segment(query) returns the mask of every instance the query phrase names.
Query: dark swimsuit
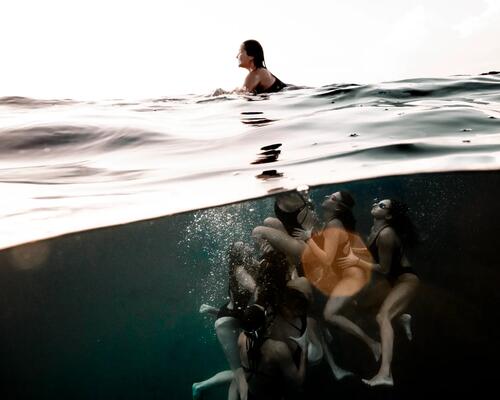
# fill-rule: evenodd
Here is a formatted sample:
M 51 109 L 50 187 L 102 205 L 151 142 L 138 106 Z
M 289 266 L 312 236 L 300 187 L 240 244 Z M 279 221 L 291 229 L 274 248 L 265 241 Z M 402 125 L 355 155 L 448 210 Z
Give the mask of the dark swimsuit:
M 263 372 L 258 369 L 258 364 L 254 367 L 248 367 L 242 364 L 242 368 L 245 373 L 245 377 L 248 385 L 247 400 L 259 400 L 263 397 L 252 393 L 251 388 L 253 385 L 252 383 L 257 376 L 261 379 L 265 379 L 267 383 L 257 385 L 261 388 L 266 386 L 266 393 L 265 400 L 282 400 L 281 389 L 282 385 L 278 377 Z M 264 337 L 260 345 L 262 347 L 266 340 L 271 338 L 269 337 Z
M 287 86 L 287 85 L 273 75 L 275 79 L 274 83 L 268 88 L 266 89 L 262 89 L 259 85 L 254 91 L 255 94 L 269 93 L 273 93 L 281 91 L 283 88 Z
M 282 393 L 283 387 L 279 381 L 279 377 L 273 376 L 258 370 L 258 363 L 256 367 L 252 368 L 242 365 L 242 367 L 245 372 L 247 382 L 249 387 L 248 390 L 248 400 L 257 400 L 261 398 L 250 391 L 251 381 L 257 376 L 267 379 L 270 383 L 270 389 L 267 393 L 266 399 L 284 399 L 284 395 Z M 301 317 L 301 326 L 300 328 L 291 322 L 287 321 L 291 326 L 299 331 L 299 338 L 305 333 L 307 326 L 307 316 L 305 315 Z M 300 367 L 300 362 L 302 353 L 302 349 L 298 344 L 294 342 L 297 346 L 292 355 L 292 359 L 298 370 Z M 265 337 L 261 343 L 261 347 L 267 339 L 271 337 Z
M 407 273 L 416 274 L 412 267 L 402 265 L 402 255 L 403 257 L 402 247 L 393 249 L 392 259 L 389 271 L 385 274 L 384 274 L 391 285 L 394 285 L 397 279 L 402 275 Z M 388 225 L 383 226 L 369 242 L 368 248 L 376 263 L 379 263 L 379 255 L 378 248 L 376 243 L 380 233 L 386 228 L 390 226 Z
M 293 237 L 294 229 L 303 229 L 303 227 L 297 220 L 298 216 L 307 205 L 304 203 L 301 207 L 294 211 L 290 212 L 283 211 L 278 205 L 275 201 L 274 209 L 276 217 L 280 220 L 289 235 Z

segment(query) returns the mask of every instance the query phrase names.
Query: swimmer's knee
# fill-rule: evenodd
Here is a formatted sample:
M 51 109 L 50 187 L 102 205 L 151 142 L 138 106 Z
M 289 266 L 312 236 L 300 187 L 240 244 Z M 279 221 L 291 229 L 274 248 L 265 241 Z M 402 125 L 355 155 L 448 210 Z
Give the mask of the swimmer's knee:
M 239 323 L 237 319 L 233 317 L 227 316 L 225 316 L 217 319 L 214 324 L 214 327 L 217 333 L 226 331 L 229 329 L 231 330 L 238 329 L 239 325 Z
M 331 310 L 327 305 L 323 311 L 323 319 L 328 322 L 333 322 L 334 316 L 333 310 Z
M 267 217 L 266 219 L 265 217 L 264 223 L 263 221 L 264 226 L 269 227 L 275 227 L 278 222 L 279 224 L 279 220 L 277 218 L 273 217 Z
M 382 325 L 383 323 L 390 322 L 388 312 L 384 311 L 380 311 L 376 316 L 376 320 L 379 325 Z
M 252 237 L 257 238 L 262 238 L 262 237 L 264 234 L 265 227 L 261 226 L 256 226 L 252 231 Z

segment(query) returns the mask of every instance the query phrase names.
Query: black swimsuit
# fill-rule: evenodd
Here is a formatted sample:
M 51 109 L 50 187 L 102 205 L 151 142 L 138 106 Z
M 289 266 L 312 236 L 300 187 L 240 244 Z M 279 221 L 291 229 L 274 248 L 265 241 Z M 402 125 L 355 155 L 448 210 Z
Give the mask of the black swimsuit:
M 402 265 L 402 255 L 403 257 L 402 247 L 398 247 L 393 250 L 392 259 L 389 271 L 385 275 L 390 284 L 393 285 L 400 276 L 407 273 L 416 274 L 412 267 Z M 388 225 L 383 226 L 369 242 L 368 248 L 376 263 L 379 263 L 379 255 L 378 248 L 376 243 L 380 233 L 386 228 L 390 226 Z
M 303 227 L 297 220 L 298 216 L 306 206 L 305 204 L 295 211 L 289 212 L 283 211 L 278 205 L 275 201 L 274 211 L 276 216 L 281 222 L 289 235 L 293 237 L 294 229 L 303 229 Z
M 249 387 L 248 390 L 248 400 L 257 400 L 263 398 L 252 393 L 250 388 L 255 377 L 258 376 L 268 381 L 269 382 L 266 399 L 282 399 L 284 398 L 282 385 L 280 383 L 280 377 L 271 375 L 261 371 L 258 368 L 258 361 L 257 365 L 252 368 L 242 364 L 242 367 L 245 372 L 247 382 Z M 300 368 L 300 364 L 302 352 L 301 346 L 294 342 L 297 347 L 296 348 L 292 355 L 292 359 L 298 370 Z M 305 333 L 307 326 L 307 316 L 305 315 L 301 317 L 301 324 L 300 328 L 291 322 L 287 321 L 290 325 L 298 331 L 300 337 Z M 267 339 L 271 338 L 267 336 L 263 338 L 263 339 L 260 345 L 261 347 Z
M 287 85 L 273 75 L 275 79 L 274 83 L 268 88 L 266 89 L 262 89 L 259 84 L 259 86 L 254 90 L 255 94 L 268 93 L 272 93 L 281 91 L 283 88 L 287 86 Z
M 280 383 L 280 377 L 273 376 L 259 370 L 257 361 L 257 365 L 253 367 L 248 367 L 242 364 L 242 368 L 245 372 L 245 376 L 248 386 L 248 392 L 247 400 L 261 400 L 262 396 L 257 395 L 252 392 L 251 388 L 255 385 L 259 386 L 261 392 L 264 385 L 266 395 L 265 398 L 267 400 L 282 400 L 282 396 L 280 388 L 283 386 Z M 268 382 L 261 384 L 252 383 L 257 376 L 264 380 Z M 266 336 L 262 339 L 260 346 L 261 348 L 266 340 L 271 338 Z

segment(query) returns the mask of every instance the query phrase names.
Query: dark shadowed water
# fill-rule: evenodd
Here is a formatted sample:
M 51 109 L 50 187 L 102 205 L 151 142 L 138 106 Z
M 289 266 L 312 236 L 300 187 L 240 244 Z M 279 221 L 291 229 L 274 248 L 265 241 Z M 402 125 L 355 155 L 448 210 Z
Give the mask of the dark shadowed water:
M 6 250 L 1 255 L 0 284 L 2 293 L 0 306 L 2 355 L 0 363 L 3 383 L 0 392 L 3 398 L 57 398 L 106 399 L 158 398 L 189 399 L 192 384 L 228 367 L 213 332 L 213 320 L 198 313 L 199 304 L 206 303 L 221 305 L 226 299 L 226 267 L 223 254 L 232 240 L 248 240 L 251 228 L 273 213 L 273 200 L 266 198 L 211 209 L 64 236 Z M 336 332 L 337 345 L 333 350 L 340 364 L 356 372 L 356 377 L 337 382 L 324 364 L 309 370 L 308 392 L 319 397 L 415 399 L 430 395 L 455 396 L 470 390 L 493 387 L 500 351 L 498 339 L 499 317 L 498 220 L 500 215 L 496 205 L 500 192 L 500 175 L 496 172 L 470 172 L 414 175 L 371 179 L 344 184 L 319 187 L 311 192 L 314 201 L 340 188 L 351 190 L 358 202 L 355 210 L 360 232 L 366 233 L 370 225 L 369 209 L 373 196 L 399 196 L 408 202 L 423 241 L 410 257 L 423 283 L 410 308 L 413 318 L 414 338 L 411 343 L 397 328 L 393 372 L 396 384 L 393 389 L 369 388 L 361 384 L 360 377 L 369 377 L 376 372 L 376 364 L 362 345 L 342 332 Z M 205 391 L 205 399 L 225 398 L 225 388 Z

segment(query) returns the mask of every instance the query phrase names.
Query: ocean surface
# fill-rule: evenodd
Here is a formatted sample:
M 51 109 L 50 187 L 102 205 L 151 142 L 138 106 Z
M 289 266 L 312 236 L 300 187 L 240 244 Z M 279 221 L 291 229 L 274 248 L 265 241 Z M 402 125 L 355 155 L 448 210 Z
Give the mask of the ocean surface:
M 370 207 L 374 199 L 397 197 L 406 201 L 422 241 L 410 256 L 421 281 L 419 293 L 409 308 L 413 319 L 413 341 L 409 341 L 395 328 L 394 387 L 369 388 L 360 381 L 374 375 L 378 365 L 359 342 L 342 332 L 334 332 L 334 357 L 355 375 L 339 382 L 323 364 L 309 370 L 305 388 L 310 398 L 381 399 L 416 399 L 436 395 L 459 398 L 472 390 L 494 388 L 500 357 L 498 234 L 500 181 L 500 74 L 491 74 L 418 79 L 369 85 L 334 84 L 317 88 L 293 88 L 272 95 L 250 96 L 228 95 L 213 97 L 199 94 L 173 98 L 130 100 L 82 101 L 67 99 L 0 98 L 0 218 L 0 399 L 190 399 L 192 385 L 228 368 L 213 328 L 213 319 L 197 312 L 204 302 L 218 307 L 227 300 L 227 248 L 238 239 L 252 244 L 251 230 L 273 213 L 274 193 L 308 184 L 312 201 L 318 206 L 323 196 L 344 188 L 354 193 L 359 233 L 366 237 L 371 226 Z M 227 385 L 205 390 L 202 399 L 227 399 Z
M 396 174 L 443 171 L 499 169 L 500 162 L 500 74 L 478 76 L 461 76 L 444 79 L 417 79 L 371 85 L 337 84 L 316 88 L 292 89 L 277 94 L 258 96 L 223 96 L 191 95 L 180 98 L 163 98 L 134 101 L 120 99 L 96 102 L 83 102 L 67 99 L 43 100 L 15 97 L 0 97 L 0 168 L 1 208 L 0 248 L 67 233 L 160 216 L 264 196 L 277 190 L 292 189 L 302 184 L 314 185 Z

